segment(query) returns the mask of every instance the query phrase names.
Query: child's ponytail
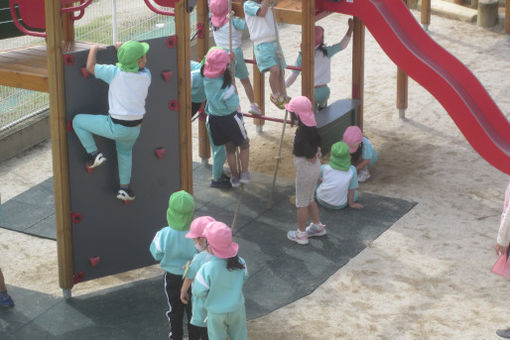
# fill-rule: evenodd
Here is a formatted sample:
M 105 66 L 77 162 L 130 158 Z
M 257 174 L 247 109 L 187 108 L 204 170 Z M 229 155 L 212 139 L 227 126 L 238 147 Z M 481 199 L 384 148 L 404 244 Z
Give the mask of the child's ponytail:
M 353 153 L 351 155 L 351 163 L 355 166 L 357 166 L 361 161 L 362 150 L 363 146 L 363 142 L 362 141 L 359 145 L 358 149 Z
M 227 259 L 227 265 L 226 265 L 228 270 L 245 269 L 245 265 L 244 264 L 240 262 L 238 255 L 235 256 Z
M 227 65 L 227 68 L 224 73 L 223 76 L 223 83 L 221 89 L 224 89 L 230 87 L 233 83 L 232 79 L 232 75 Z
M 315 49 L 321 51 L 323 54 L 323 56 L 328 57 L 328 53 L 326 48 L 324 44 L 325 43 L 322 43 Z

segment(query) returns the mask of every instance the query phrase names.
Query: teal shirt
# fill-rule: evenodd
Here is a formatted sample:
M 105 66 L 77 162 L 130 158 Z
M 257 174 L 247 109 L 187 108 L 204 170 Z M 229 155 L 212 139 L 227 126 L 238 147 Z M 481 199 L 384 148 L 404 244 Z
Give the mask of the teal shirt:
M 193 280 L 198 272 L 202 265 L 207 262 L 211 259 L 213 255 L 212 255 L 206 251 L 202 251 L 194 256 L 191 263 L 188 268 L 187 272 L 185 274 L 185 278 Z
M 192 319 L 189 321 L 194 325 L 200 327 L 206 327 L 206 323 L 207 311 L 204 306 L 205 302 L 203 298 L 198 297 L 192 294 L 191 298 L 192 300 Z M 192 261 L 188 268 L 187 272 L 185 274 L 185 278 L 189 279 L 194 280 L 197 273 L 204 263 L 208 262 L 212 257 L 212 255 L 206 251 L 202 251 L 194 256 Z
M 370 165 L 373 165 L 377 159 L 378 155 L 371 142 L 365 137 L 364 136 L 362 140 L 363 144 L 361 158 L 364 159 L 370 159 L 371 161 Z
M 192 102 L 196 103 L 200 103 L 204 102 L 206 98 L 203 82 L 203 78 L 200 72 L 201 66 L 198 62 L 192 60 L 190 65 L 191 73 L 191 83 L 192 81 L 191 90 L 191 94 Z
M 206 113 L 217 116 L 226 116 L 231 114 L 236 111 L 239 105 L 239 98 L 233 85 L 226 88 L 222 89 L 223 81 L 223 75 L 215 78 L 210 78 L 204 77 L 203 82 L 207 101 L 205 109 Z
M 185 236 L 188 231 L 179 231 L 167 226 L 157 232 L 150 246 L 150 251 L 154 259 L 160 262 L 160 267 L 164 270 L 175 275 L 183 275 L 186 262 L 192 259 L 197 252 L 193 240 L 185 237 Z
M 239 256 L 240 262 L 244 264 L 245 269 L 228 270 L 226 266 L 227 262 L 226 259 L 222 259 L 212 255 L 210 260 L 201 267 L 196 276 L 192 286 L 192 294 L 200 298 L 204 299 L 204 304 L 208 312 L 215 313 L 228 313 L 237 310 L 243 305 L 245 301 L 243 293 L 243 286 L 248 274 L 245 261 Z

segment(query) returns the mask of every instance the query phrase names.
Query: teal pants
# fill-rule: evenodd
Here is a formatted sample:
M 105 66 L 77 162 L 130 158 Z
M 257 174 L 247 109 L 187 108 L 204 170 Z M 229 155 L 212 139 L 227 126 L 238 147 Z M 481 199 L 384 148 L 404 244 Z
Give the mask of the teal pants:
M 314 91 L 314 100 L 315 112 L 317 112 L 321 109 L 325 108 L 327 105 L 328 100 L 330 96 L 330 89 L 327 85 L 323 87 L 315 88 Z
M 334 206 L 327 203 L 321 200 L 316 196 L 316 199 L 320 206 L 330 209 L 339 210 L 347 207 L 348 205 L 348 201 L 346 204 L 339 206 Z M 354 193 L 354 201 L 357 202 L 359 196 L 358 191 L 357 189 Z
M 228 313 L 224 313 L 218 314 L 209 312 L 207 318 L 207 324 L 208 336 L 210 340 L 227 340 L 227 334 L 231 340 L 248 340 L 247 334 L 246 317 L 245 307 L 244 304 L 238 310 Z
M 212 139 L 209 124 L 207 121 L 206 125 L 209 138 L 212 151 L 213 158 L 212 171 L 212 176 L 213 180 L 218 181 L 223 174 L 223 170 L 224 164 L 226 160 L 226 151 L 224 145 L 216 146 Z
M 97 146 L 93 138 L 93 134 L 114 140 L 116 145 L 120 185 L 127 185 L 130 183 L 132 164 L 132 149 L 140 133 L 140 126 L 128 127 L 113 123 L 109 115 L 78 114 L 73 119 L 73 128 L 81 143 L 88 153 L 92 153 L 98 150 Z

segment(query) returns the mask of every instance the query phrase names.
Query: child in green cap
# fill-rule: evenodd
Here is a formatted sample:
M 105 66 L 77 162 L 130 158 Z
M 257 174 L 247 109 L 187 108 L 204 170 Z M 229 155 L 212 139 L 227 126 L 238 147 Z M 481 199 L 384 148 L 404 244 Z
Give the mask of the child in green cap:
M 356 203 L 358 196 L 358 181 L 356 168 L 351 164 L 349 146 L 344 142 L 337 142 L 331 147 L 329 164 L 325 164 L 321 166 L 321 177 L 322 181 L 317 188 L 316 195 L 316 199 L 321 206 L 332 209 L 341 209 L 347 206 L 357 209 L 363 208 L 362 204 Z M 307 231 L 310 235 L 314 230 Z
M 86 169 L 90 170 L 102 164 L 106 159 L 98 149 L 93 137 L 93 134 L 115 140 L 119 173 L 120 187 L 117 194 L 117 198 L 124 201 L 135 200 L 134 191 L 129 186 L 131 177 L 132 159 L 132 149 L 140 133 L 141 125 L 145 112 L 145 102 L 151 81 L 151 72 L 145 67 L 147 60 L 146 54 L 149 49 L 149 44 L 135 41 L 130 41 L 116 44 L 118 61 L 117 65 L 96 64 L 96 57 L 98 50 L 105 48 L 95 45 L 91 47 L 87 60 L 86 68 L 89 73 L 109 84 L 108 100 L 109 104 L 109 115 L 79 114 L 73 118 L 73 128 L 87 153 Z
M 171 329 L 169 336 L 170 339 L 183 339 L 183 318 L 185 310 L 187 315 L 189 340 L 200 339 L 200 329 L 189 322 L 192 318 L 192 308 L 191 304 L 183 304 L 180 298 L 183 274 L 186 263 L 192 259 L 194 255 L 198 253 L 195 247 L 193 239 L 185 238 L 193 218 L 195 205 L 193 196 L 185 191 L 181 190 L 174 193 L 170 196 L 167 212 L 167 219 L 168 225 L 157 232 L 150 246 L 150 251 L 154 259 L 160 262 L 160 267 L 165 271 L 164 276 L 165 293 L 167 297 L 169 309 L 166 313 Z

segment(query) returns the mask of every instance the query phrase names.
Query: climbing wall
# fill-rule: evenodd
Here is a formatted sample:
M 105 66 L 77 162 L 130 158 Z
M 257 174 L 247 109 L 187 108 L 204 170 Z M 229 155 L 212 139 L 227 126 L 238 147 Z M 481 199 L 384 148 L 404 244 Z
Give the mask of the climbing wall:
M 89 174 L 85 169 L 86 152 L 68 124 L 68 145 L 74 272 L 75 283 L 109 275 L 149 265 L 154 263 L 149 251 L 149 245 L 156 231 L 166 225 L 166 211 L 170 194 L 180 188 L 180 165 L 179 154 L 177 68 L 175 37 L 149 40 L 150 49 L 147 55 L 147 68 L 151 71 L 152 79 L 146 103 L 147 112 L 143 121 L 140 135 L 134 147 L 131 186 L 135 191 L 136 199 L 126 206 L 116 198 L 119 183 L 115 142 L 101 137 L 94 137 L 99 149 L 108 160 Z M 68 122 L 78 113 L 103 114 L 108 114 L 108 85 L 92 75 L 86 77 L 84 71 L 88 50 L 64 56 L 66 116 Z M 115 64 L 117 60 L 115 47 L 98 52 L 97 64 Z

